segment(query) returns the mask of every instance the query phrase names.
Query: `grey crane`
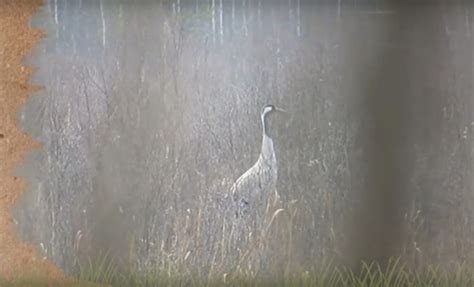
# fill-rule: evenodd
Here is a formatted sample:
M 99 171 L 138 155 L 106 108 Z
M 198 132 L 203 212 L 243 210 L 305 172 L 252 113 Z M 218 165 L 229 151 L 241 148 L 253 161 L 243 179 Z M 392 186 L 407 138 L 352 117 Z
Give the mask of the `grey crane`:
M 263 130 L 261 152 L 255 164 L 237 179 L 231 188 L 231 192 L 236 210 L 236 217 L 241 217 L 252 214 L 257 217 L 261 215 L 265 209 L 268 197 L 272 191 L 276 194 L 277 168 L 277 162 L 274 148 L 273 139 L 269 136 L 267 121 L 269 114 L 276 112 L 286 112 L 272 105 L 267 105 L 262 108 L 261 114 L 262 130 Z

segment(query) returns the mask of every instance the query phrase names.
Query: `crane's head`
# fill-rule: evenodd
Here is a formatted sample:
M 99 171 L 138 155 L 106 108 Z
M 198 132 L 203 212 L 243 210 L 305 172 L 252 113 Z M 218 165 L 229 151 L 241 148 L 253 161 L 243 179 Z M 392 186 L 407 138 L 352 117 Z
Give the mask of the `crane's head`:
M 269 105 L 264 106 L 261 113 L 262 117 L 264 117 L 268 114 L 272 113 L 273 112 L 281 112 L 285 113 L 287 112 L 283 110 L 278 108 L 273 105 L 269 104 Z

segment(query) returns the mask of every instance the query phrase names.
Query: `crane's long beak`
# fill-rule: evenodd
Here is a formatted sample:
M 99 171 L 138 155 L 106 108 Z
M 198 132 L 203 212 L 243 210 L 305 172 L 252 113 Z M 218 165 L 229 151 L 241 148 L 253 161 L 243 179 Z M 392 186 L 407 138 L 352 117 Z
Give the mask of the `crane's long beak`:
M 278 107 L 274 108 L 277 110 L 275 111 L 281 112 L 287 114 L 288 112 L 280 108 L 276 108 Z

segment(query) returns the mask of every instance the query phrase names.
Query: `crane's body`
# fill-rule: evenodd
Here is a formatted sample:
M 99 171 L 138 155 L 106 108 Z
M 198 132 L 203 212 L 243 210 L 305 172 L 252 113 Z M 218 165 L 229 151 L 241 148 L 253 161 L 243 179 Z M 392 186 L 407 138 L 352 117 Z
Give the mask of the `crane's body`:
M 267 117 L 271 112 L 278 111 L 273 105 L 267 105 L 262 109 L 261 118 L 263 130 L 261 151 L 259 156 L 254 165 L 236 180 L 231 189 L 232 196 L 236 209 L 236 216 L 241 217 L 250 213 L 254 214 L 264 212 L 268 197 L 272 192 L 276 192 L 277 170 L 277 163 L 274 146 L 272 138 L 268 135 Z

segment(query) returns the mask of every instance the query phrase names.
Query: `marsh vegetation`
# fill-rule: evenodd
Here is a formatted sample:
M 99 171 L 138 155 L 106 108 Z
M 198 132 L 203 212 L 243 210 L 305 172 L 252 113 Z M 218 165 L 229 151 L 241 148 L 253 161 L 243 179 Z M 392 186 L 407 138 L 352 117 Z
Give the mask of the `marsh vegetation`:
M 49 34 L 27 61 L 39 68 L 32 81 L 45 87 L 32 97 L 20 115 L 24 129 L 45 145 L 42 150 L 35 151 L 17 172 L 31 180 L 30 188 L 14 211 L 21 237 L 39 247 L 43 255 L 70 273 L 97 281 L 107 281 L 118 273 L 143 275 L 152 273 L 187 286 L 213 280 L 256 280 L 277 279 L 286 284 L 332 286 L 324 280 L 334 280 L 336 286 L 383 286 L 396 279 L 398 286 L 422 286 L 421 279 L 414 274 L 428 270 L 428 266 L 438 266 L 443 270 L 437 278 L 452 278 L 463 262 L 466 281 L 474 259 L 473 144 L 473 7 L 466 4 L 397 5 L 392 1 L 250 1 L 246 0 L 174 1 L 87 1 L 49 0 L 32 22 Z M 267 210 L 267 219 L 241 250 L 228 248 L 229 222 L 220 204 L 235 179 L 256 161 L 261 142 L 260 109 L 270 102 L 290 112 L 288 117 L 275 118 L 271 123 L 279 169 L 277 189 L 282 199 Z M 399 258 L 397 267 L 404 266 L 395 276 L 379 270 L 394 270 L 392 258 Z M 359 285 L 348 283 L 353 274 L 362 274 Z M 340 272 L 324 270 L 329 259 Z M 111 262 L 100 264 L 106 253 Z M 360 261 L 376 263 L 362 268 Z

